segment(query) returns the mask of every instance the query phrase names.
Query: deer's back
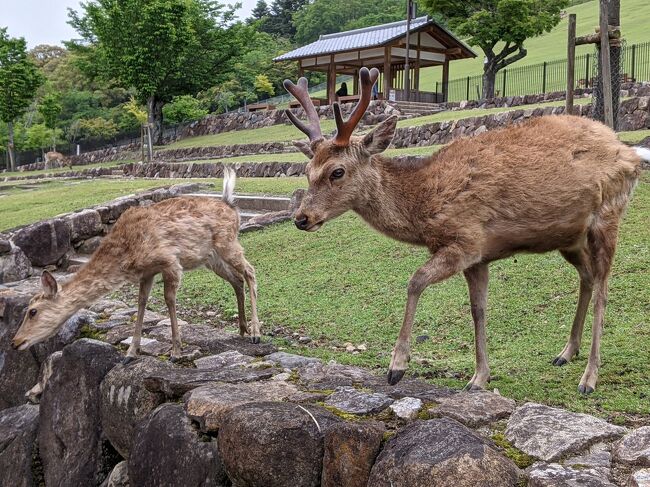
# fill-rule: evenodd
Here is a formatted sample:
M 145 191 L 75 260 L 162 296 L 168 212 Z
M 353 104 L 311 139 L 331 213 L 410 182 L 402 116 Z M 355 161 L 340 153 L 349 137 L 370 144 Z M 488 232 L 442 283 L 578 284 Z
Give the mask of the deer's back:
M 225 242 L 237 239 L 239 227 L 239 216 L 237 210 L 219 199 L 207 197 L 178 197 L 169 199 L 145 208 L 131 208 L 120 217 L 112 230 L 99 247 L 97 254 L 103 253 L 120 260 L 122 267 L 138 274 L 152 269 L 158 272 L 169 266 L 178 263 L 185 269 L 191 269 L 202 265 L 213 250 L 215 241 Z
M 472 241 L 489 249 L 495 258 L 518 250 L 541 251 L 570 247 L 585 231 L 599 211 L 608 206 L 622 211 L 640 171 L 640 162 L 634 150 L 619 141 L 614 132 L 598 122 L 574 116 L 550 116 L 534 119 L 529 122 L 454 142 L 432 157 L 431 163 L 412 176 L 413 194 L 418 194 L 430 227 L 428 234 L 437 235 L 433 244 L 445 244 L 454 239 Z

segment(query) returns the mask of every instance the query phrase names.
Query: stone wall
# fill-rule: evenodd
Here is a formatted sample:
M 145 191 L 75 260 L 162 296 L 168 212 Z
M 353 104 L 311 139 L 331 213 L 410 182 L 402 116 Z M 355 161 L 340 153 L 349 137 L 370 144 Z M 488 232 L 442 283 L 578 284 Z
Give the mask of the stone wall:
M 176 163 L 154 162 L 156 163 L 132 163 L 124 165 L 120 168 L 126 176 L 157 178 L 206 178 L 223 177 L 224 163 Z M 231 165 L 235 170 L 238 177 L 272 177 L 299 176 L 304 174 L 307 162 L 302 163 L 271 162 L 267 163 L 244 162 Z
M 141 358 L 124 366 L 122 358 L 133 329 L 134 308 L 119 300 L 104 300 L 77 314 L 65 325 L 66 331 L 29 351 L 15 351 L 8 346 L 39 283 L 32 279 L 0 290 L 0 314 L 3 324 L 0 340 L 0 432 L 2 485 L 30 487 L 40 485 L 168 486 L 331 487 L 449 487 L 483 485 L 494 487 L 580 485 L 598 487 L 639 484 L 649 473 L 650 427 L 618 426 L 592 416 L 530 402 L 520 403 L 492 392 L 460 392 L 408 377 L 391 387 L 384 378 L 365 369 L 277 351 L 266 339 L 258 345 L 206 323 L 180 324 L 186 362 L 183 366 L 162 359 L 171 347 L 169 325 L 163 323 L 164 315 L 147 312 Z M 23 396 L 35 384 L 28 403 Z
M 61 215 L 52 219 L 0 233 L 0 283 L 24 279 L 33 274 L 33 267 L 51 269 L 66 268 L 70 257 L 76 249 L 83 249 L 90 254 L 98 244 L 101 237 L 106 234 L 112 225 L 123 212 L 134 206 L 144 206 L 186 193 L 196 192 L 199 188 L 199 184 L 183 184 L 169 187 L 164 187 L 116 199 L 107 203 L 72 213 Z

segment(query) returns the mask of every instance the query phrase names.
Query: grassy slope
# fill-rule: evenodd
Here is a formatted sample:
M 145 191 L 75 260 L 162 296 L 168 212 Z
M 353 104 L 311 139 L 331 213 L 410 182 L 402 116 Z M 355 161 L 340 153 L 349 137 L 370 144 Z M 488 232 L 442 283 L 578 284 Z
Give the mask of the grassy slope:
M 55 181 L 41 184 L 34 191 L 15 188 L 3 191 L 0 185 L 0 207 L 0 231 L 5 230 L 97 204 L 125 195 L 139 191 L 174 184 L 191 182 L 214 183 L 220 190 L 222 183 L 221 179 L 199 180 L 138 179 L 132 180 Z M 285 195 L 291 194 L 295 188 L 306 187 L 306 180 L 302 178 L 239 178 L 237 182 L 237 192 L 263 193 Z M 60 197 L 64 193 L 66 197 Z
M 523 255 L 491 265 L 488 337 L 493 386 L 509 397 L 566 406 L 572 409 L 602 414 L 650 412 L 650 379 L 647 373 L 647 358 L 650 351 L 650 303 L 646 297 L 650 282 L 650 222 L 650 174 L 645 173 L 623 225 L 610 287 L 610 297 L 602 348 L 603 363 L 598 391 L 584 399 L 575 390 L 585 366 L 590 338 L 589 316 L 582 352 L 577 361 L 559 369 L 550 365 L 550 360 L 561 351 L 569 332 L 575 309 L 578 279 L 574 270 L 557 254 Z M 294 351 L 385 370 L 401 321 L 409 276 L 428 258 L 424 250 L 390 240 L 372 231 L 354 214 L 346 214 L 312 234 L 296 231 L 289 223 L 241 236 L 247 255 L 256 267 L 259 281 L 259 311 L 266 331 L 282 325 L 308 335 L 321 344 L 320 348 L 288 348 Z M 465 282 L 460 275 L 428 289 L 422 296 L 416 319 L 415 335 L 429 335 L 430 339 L 414 346 L 410 373 L 419 372 L 437 383 L 461 388 L 473 373 L 473 331 Z M 231 288 L 205 270 L 187 274 L 180 292 L 181 314 L 186 306 L 223 307 L 228 314 L 237 312 Z M 329 347 L 347 342 L 368 344 L 368 351 L 355 356 Z
M 568 15 L 549 33 L 536 38 L 529 39 L 524 43 L 529 55 L 510 67 L 516 67 L 566 58 L 567 32 Z M 629 45 L 648 41 L 648 26 L 650 22 L 650 7 L 647 0 L 624 0 L 621 4 L 621 26 L 623 35 Z M 592 34 L 598 23 L 598 1 L 590 1 L 567 9 L 567 13 L 577 13 L 577 36 Z M 450 79 L 482 74 L 483 54 L 480 48 L 474 48 L 478 58 L 451 62 L 450 68 Z M 437 81 L 441 81 L 441 68 L 430 68 L 423 71 L 421 77 L 421 86 L 431 88 Z M 593 52 L 593 46 L 577 46 L 576 54 L 580 55 Z
M 304 138 L 303 134 L 292 125 L 283 125 L 240 131 L 226 132 L 218 134 L 201 136 L 184 139 L 165 146 L 159 150 L 189 147 L 202 147 L 280 141 L 287 141 Z M 398 122 L 398 127 L 416 126 L 439 121 L 453 120 L 519 109 L 564 105 L 562 101 L 504 108 L 460 110 L 440 112 L 434 115 L 405 119 Z M 322 125 L 322 131 L 326 134 L 335 130 L 334 120 L 323 120 Z M 576 104 L 583 104 L 591 102 L 589 98 L 576 99 Z

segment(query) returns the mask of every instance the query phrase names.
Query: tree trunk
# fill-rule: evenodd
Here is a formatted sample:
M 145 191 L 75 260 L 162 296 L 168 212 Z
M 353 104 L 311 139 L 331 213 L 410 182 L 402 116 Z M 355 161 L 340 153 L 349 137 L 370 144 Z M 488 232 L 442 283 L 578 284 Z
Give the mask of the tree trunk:
M 151 135 L 154 145 L 163 145 L 163 115 L 162 110 L 164 102 L 160 100 L 154 95 L 147 100 L 148 119 L 151 129 Z
M 15 153 L 14 148 L 14 137 L 13 122 L 11 121 L 7 123 L 8 131 L 8 149 L 10 165 L 10 171 L 15 171 L 16 169 Z
M 487 99 L 494 98 L 495 94 L 495 88 L 496 76 L 497 72 L 492 66 L 490 62 L 484 66 L 484 73 L 482 79 L 482 94 L 481 99 Z

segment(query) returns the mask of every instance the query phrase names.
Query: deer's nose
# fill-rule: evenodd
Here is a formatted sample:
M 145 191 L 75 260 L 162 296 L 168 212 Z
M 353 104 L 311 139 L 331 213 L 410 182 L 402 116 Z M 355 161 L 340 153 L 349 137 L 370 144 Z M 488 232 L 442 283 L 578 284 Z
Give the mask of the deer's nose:
M 297 228 L 302 230 L 306 230 L 308 228 L 309 224 L 309 220 L 307 216 L 302 215 L 296 217 L 294 222 Z

